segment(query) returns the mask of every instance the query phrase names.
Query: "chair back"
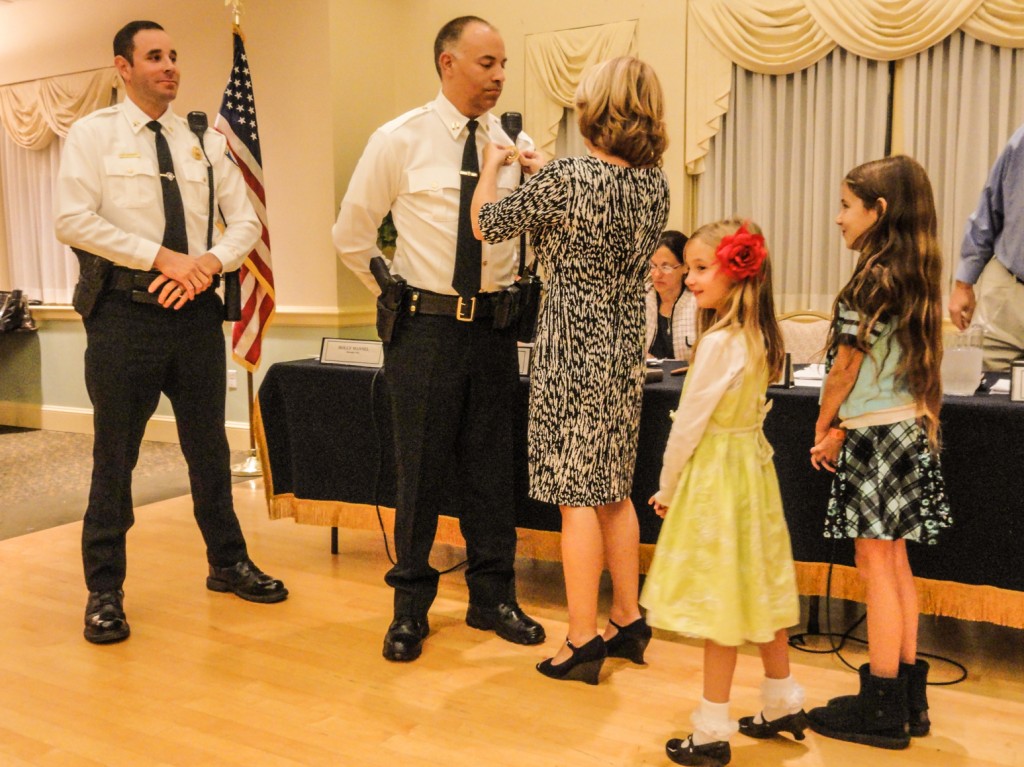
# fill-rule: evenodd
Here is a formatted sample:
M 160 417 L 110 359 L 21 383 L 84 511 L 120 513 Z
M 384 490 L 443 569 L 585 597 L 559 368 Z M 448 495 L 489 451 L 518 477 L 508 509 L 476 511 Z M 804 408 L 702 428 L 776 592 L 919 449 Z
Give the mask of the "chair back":
M 823 313 L 811 311 L 797 311 L 781 315 L 778 319 L 784 342 L 785 350 L 790 353 L 793 364 L 802 364 L 823 363 L 825 355 L 825 346 L 831 319 Z

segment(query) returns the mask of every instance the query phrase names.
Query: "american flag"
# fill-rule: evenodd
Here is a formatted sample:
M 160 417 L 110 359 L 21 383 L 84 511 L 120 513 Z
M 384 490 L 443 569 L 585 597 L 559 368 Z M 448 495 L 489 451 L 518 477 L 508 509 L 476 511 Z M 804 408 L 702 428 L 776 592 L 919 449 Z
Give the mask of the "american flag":
M 234 49 L 233 66 L 214 127 L 226 136 L 229 148 L 243 174 L 248 190 L 248 196 L 261 222 L 261 237 L 239 270 L 241 286 L 241 320 L 234 323 L 232 344 L 233 358 L 252 373 L 260 363 L 262 336 L 274 313 L 275 296 L 260 146 L 251 76 L 241 34 L 237 28 L 233 34 Z

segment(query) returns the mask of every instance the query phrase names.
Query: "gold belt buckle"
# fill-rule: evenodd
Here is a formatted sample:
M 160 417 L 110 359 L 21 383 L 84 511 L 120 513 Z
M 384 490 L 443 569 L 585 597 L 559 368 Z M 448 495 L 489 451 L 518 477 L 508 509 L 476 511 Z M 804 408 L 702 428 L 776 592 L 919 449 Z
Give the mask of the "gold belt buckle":
M 472 322 L 474 318 L 476 305 L 476 297 L 472 297 L 468 305 L 469 306 L 468 315 L 464 313 L 464 308 L 466 305 L 463 298 L 459 296 L 456 309 L 456 319 L 463 322 Z

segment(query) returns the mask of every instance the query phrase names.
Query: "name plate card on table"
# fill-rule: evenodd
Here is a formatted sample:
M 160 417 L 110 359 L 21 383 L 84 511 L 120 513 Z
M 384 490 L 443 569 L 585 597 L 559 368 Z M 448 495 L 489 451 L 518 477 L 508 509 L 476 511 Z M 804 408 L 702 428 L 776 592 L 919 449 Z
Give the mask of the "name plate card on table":
M 1016 402 L 1024 402 L 1024 358 L 1018 358 L 1011 362 L 1011 373 L 1009 389 L 1010 400 Z
M 330 338 L 325 337 L 322 341 L 320 357 L 320 363 L 327 364 L 349 365 L 380 368 L 384 363 L 382 341 Z
M 529 376 L 530 367 L 532 359 L 533 348 L 532 344 L 519 342 L 518 345 L 518 364 L 520 376 Z
M 787 388 L 792 388 L 795 384 L 792 357 L 790 352 L 786 352 L 783 369 L 778 379 L 770 384 L 771 386 Z

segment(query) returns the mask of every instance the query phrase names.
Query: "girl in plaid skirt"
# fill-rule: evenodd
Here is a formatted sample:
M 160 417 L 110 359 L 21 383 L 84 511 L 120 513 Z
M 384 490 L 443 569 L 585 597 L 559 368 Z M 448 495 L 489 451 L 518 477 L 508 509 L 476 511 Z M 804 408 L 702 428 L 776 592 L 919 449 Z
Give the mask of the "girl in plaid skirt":
M 849 172 L 841 186 L 841 209 L 836 219 L 848 247 L 861 253 L 853 275 L 836 299 L 826 361 L 827 370 L 811 456 L 812 465 L 835 473 L 826 520 L 826 538 L 854 538 L 857 570 L 866 583 L 869 663 L 860 668 L 860 694 L 836 699 L 807 713 L 813 730 L 829 737 L 891 749 L 907 748 L 911 737 L 929 732 L 926 693 L 927 662 L 917 659 L 918 602 L 906 548 L 906 540 L 935 544 L 939 531 L 952 523 L 939 462 L 938 427 L 941 398 L 941 261 L 932 188 L 923 167 L 907 156 L 894 156 L 861 165 Z

